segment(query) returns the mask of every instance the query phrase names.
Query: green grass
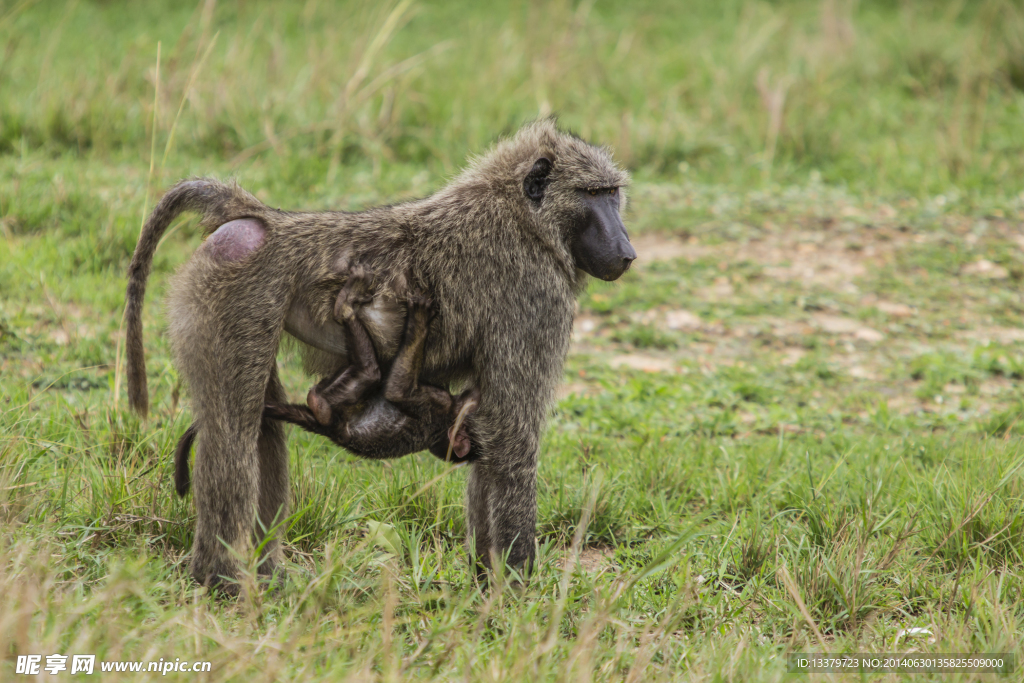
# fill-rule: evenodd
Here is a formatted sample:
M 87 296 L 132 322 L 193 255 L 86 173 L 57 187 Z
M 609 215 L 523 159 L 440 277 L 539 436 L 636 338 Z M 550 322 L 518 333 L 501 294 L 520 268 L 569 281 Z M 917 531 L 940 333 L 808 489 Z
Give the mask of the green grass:
M 1018 2 L 750 1 L 683 3 L 415 3 L 369 9 L 370 3 L 0 3 L 0 605 L 0 672 L 13 674 L 16 655 L 92 653 L 102 660 L 210 660 L 209 680 L 785 680 L 788 652 L 1013 652 L 1024 656 L 1024 395 L 1024 331 L 1020 285 L 1024 272 L 1024 8 Z M 170 360 L 160 305 L 169 276 L 199 243 L 193 220 L 183 221 L 158 252 L 145 320 L 153 414 L 144 424 L 129 413 L 117 374 L 124 275 L 143 217 L 164 187 L 187 175 L 234 176 L 266 202 L 286 207 L 354 209 L 429 193 L 498 136 L 549 112 L 588 138 L 608 145 L 635 176 L 626 219 L 642 258 L 619 283 L 594 283 L 583 297 L 565 384 L 544 436 L 538 483 L 540 566 L 523 588 L 480 589 L 469 575 L 464 548 L 464 469 L 449 470 L 424 453 L 387 464 L 363 462 L 306 433 L 291 432 L 294 515 L 288 520 L 289 579 L 278 591 L 228 603 L 211 600 L 187 576 L 195 507 L 173 494 L 171 450 L 190 419 L 187 395 Z M 310 385 L 291 351 L 279 357 L 285 384 L 295 399 Z M 977 674 L 933 675 L 913 680 L 990 680 Z

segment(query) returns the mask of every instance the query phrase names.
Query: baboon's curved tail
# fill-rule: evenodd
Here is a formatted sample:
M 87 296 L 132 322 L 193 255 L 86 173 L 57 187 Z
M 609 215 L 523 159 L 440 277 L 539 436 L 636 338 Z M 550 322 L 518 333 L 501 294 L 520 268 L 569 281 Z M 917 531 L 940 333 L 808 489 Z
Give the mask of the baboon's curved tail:
M 254 197 L 237 186 L 210 179 L 193 179 L 179 182 L 167 192 L 153 210 L 142 230 L 129 268 L 125 308 L 128 390 L 130 408 L 144 416 L 148 413 L 148 393 L 143 344 L 141 315 L 147 282 L 151 269 L 154 254 L 160 239 L 174 219 L 182 213 L 189 211 L 203 214 L 202 224 L 207 231 L 236 218 L 261 216 L 267 208 Z

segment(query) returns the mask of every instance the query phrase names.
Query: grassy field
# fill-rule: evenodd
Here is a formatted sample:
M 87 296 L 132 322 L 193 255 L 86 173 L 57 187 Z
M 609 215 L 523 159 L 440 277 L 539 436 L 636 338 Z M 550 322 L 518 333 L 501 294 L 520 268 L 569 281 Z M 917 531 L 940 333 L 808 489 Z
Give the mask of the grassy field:
M 20 654 L 95 654 L 99 660 L 210 661 L 210 673 L 174 675 L 197 680 L 785 681 L 789 652 L 1014 653 L 1024 657 L 1024 322 L 1024 6 L 1011 1 L 913 2 L 883 0 L 519 3 L 276 3 L 203 1 L 196 5 L 149 2 L 0 2 L 0 649 L 0 678 L 12 678 Z M 627 220 L 641 259 L 620 282 L 594 284 L 582 299 L 566 379 L 543 441 L 539 478 L 539 567 L 523 588 L 479 588 L 466 570 L 462 469 L 451 470 L 424 454 L 385 464 L 360 461 L 317 438 L 291 432 L 294 515 L 289 521 L 289 582 L 272 596 L 255 592 L 237 603 L 212 601 L 187 575 L 195 508 L 173 495 L 171 449 L 190 419 L 186 394 L 170 361 L 159 302 L 170 274 L 200 244 L 194 220 L 185 220 L 159 250 L 146 314 L 152 417 L 144 423 L 129 413 L 119 368 L 124 275 L 143 217 L 165 187 L 184 175 L 234 176 L 266 202 L 290 208 L 356 208 L 428 194 L 501 134 L 549 113 L 592 140 L 610 145 L 635 176 Z M 296 358 L 281 354 L 284 382 L 296 400 L 309 388 Z M 877 680 L 991 680 L 983 674 L 887 674 Z M 109 680 L 150 680 L 159 674 L 110 674 Z

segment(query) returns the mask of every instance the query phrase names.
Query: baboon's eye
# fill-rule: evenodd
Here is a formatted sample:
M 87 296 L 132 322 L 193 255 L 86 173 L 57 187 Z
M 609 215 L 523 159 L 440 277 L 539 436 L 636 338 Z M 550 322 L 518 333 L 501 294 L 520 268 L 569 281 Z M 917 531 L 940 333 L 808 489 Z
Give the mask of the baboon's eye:
M 608 189 L 609 194 L 613 196 L 617 194 L 617 189 L 619 188 L 613 187 Z
M 599 192 L 599 190 L 595 189 L 589 189 L 588 191 L 591 196 L 597 196 Z

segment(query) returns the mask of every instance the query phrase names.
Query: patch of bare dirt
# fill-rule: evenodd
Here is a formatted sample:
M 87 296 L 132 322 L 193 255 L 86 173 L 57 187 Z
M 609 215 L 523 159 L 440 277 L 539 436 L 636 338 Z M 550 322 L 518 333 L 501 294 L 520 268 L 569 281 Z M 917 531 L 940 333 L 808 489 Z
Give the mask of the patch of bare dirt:
M 580 552 L 578 559 L 570 552 L 566 553 L 560 565 L 561 570 L 574 569 L 578 565 L 586 574 L 594 574 L 610 570 L 616 572 L 618 568 L 613 561 L 614 551 L 610 548 L 597 548 L 587 547 Z
M 556 391 L 556 400 L 560 401 L 573 395 L 584 396 L 593 395 L 597 391 L 591 386 L 582 382 L 569 382 L 559 386 Z
M 855 319 L 832 315 L 822 314 L 815 314 L 812 318 L 813 324 L 824 333 L 836 335 L 850 335 L 859 340 L 869 342 L 878 342 L 886 338 L 884 334 L 864 325 Z
M 638 256 L 634 265 L 641 267 L 646 263 L 684 258 L 692 261 L 708 253 L 710 248 L 699 244 L 694 239 L 684 240 L 676 236 L 659 233 L 649 233 L 635 237 L 630 240 Z
M 913 307 L 903 303 L 878 300 L 873 297 L 866 297 L 860 302 L 865 305 L 872 305 L 881 312 L 891 317 L 898 318 L 906 318 L 914 316 L 917 312 Z
M 868 265 L 886 263 L 895 251 L 915 237 L 905 233 L 883 229 L 859 229 L 841 235 L 830 229 L 804 230 L 783 230 L 773 229 L 746 240 L 703 245 L 694 236 L 687 239 L 660 233 L 648 233 L 634 238 L 632 242 L 638 253 L 637 266 L 642 267 L 645 262 L 679 259 L 721 258 L 725 262 L 747 261 L 763 265 L 766 277 L 782 281 L 795 281 L 826 286 L 835 286 L 854 291 L 853 280 L 866 274 Z M 724 289 L 727 280 L 716 284 Z
M 1011 390 L 1015 387 L 1015 383 L 1004 377 L 997 377 L 984 380 L 980 384 L 978 388 L 981 395 L 992 396 L 998 395 Z
M 722 276 L 715 278 L 711 286 L 698 289 L 699 296 L 705 300 L 715 302 L 730 299 L 735 293 L 735 287 L 727 277 Z
M 806 354 L 806 350 L 800 347 L 787 347 L 782 351 L 783 355 L 782 361 L 780 361 L 783 366 L 792 366 L 797 364 Z
M 686 373 L 695 367 L 707 371 L 726 365 L 776 363 L 791 367 L 812 353 L 847 377 L 862 382 L 885 398 L 892 411 L 985 411 L 1009 395 L 1018 384 L 1001 378 L 985 381 L 976 395 L 955 382 L 944 389 L 945 404 L 918 398 L 904 364 L 920 354 L 951 346 L 967 347 L 994 342 L 1007 345 L 1024 343 L 1024 327 L 995 326 L 996 317 L 974 305 L 985 298 L 985 287 L 1007 287 L 1008 268 L 978 254 L 957 270 L 947 273 L 942 259 L 928 260 L 945 249 L 954 254 L 996 238 L 1011 240 L 1024 251 L 1024 224 L 959 216 L 938 216 L 923 230 L 914 230 L 898 210 L 885 204 L 865 207 L 840 206 L 800 213 L 786 212 L 759 225 L 732 223 L 722 218 L 688 228 L 695 236 L 647 233 L 632 240 L 640 256 L 635 267 L 666 260 L 717 262 L 720 273 L 705 274 L 692 298 L 718 306 L 699 306 L 690 299 L 627 315 L 630 322 L 688 335 L 686 343 L 670 351 L 629 351 L 629 345 L 609 348 L 595 338 L 609 338 L 606 319 L 581 317 L 573 330 L 579 349 L 607 358 L 610 367 L 661 373 Z M 901 284 L 890 291 L 878 290 L 872 273 L 887 272 Z M 766 315 L 728 313 L 747 301 L 764 302 Z M 956 293 L 951 298 L 912 288 L 939 282 Z M 779 294 L 795 305 L 779 313 Z M 855 315 L 859 308 L 874 308 L 861 319 Z
M 665 327 L 670 330 L 685 331 L 693 331 L 701 329 L 703 325 L 702 319 L 698 315 L 686 310 L 673 310 L 665 313 Z
M 986 259 L 982 258 L 965 265 L 961 270 L 961 274 L 968 275 L 973 275 L 989 279 L 997 280 L 1006 279 L 1010 276 L 1007 268 L 996 264 Z
M 982 344 L 987 344 L 993 341 L 1002 344 L 1009 344 L 1024 341 L 1024 328 L 1016 328 L 985 326 L 980 326 L 967 330 L 958 331 L 955 335 L 958 338 L 976 341 Z
M 752 337 L 768 335 L 783 340 L 794 340 L 814 334 L 816 330 L 814 326 L 804 321 L 768 316 L 762 316 L 755 320 L 747 323 L 741 323 L 733 325 L 732 330 L 733 335 L 737 337 Z
M 597 316 L 582 315 L 578 315 L 574 318 L 573 325 L 573 340 L 578 343 L 590 336 L 597 330 L 600 325 L 600 320 Z
M 623 354 L 612 357 L 609 361 L 609 366 L 617 368 L 623 367 L 630 369 L 654 373 L 663 372 L 668 373 L 675 372 L 678 364 L 671 358 L 656 357 L 647 355 L 633 353 L 635 354 Z

